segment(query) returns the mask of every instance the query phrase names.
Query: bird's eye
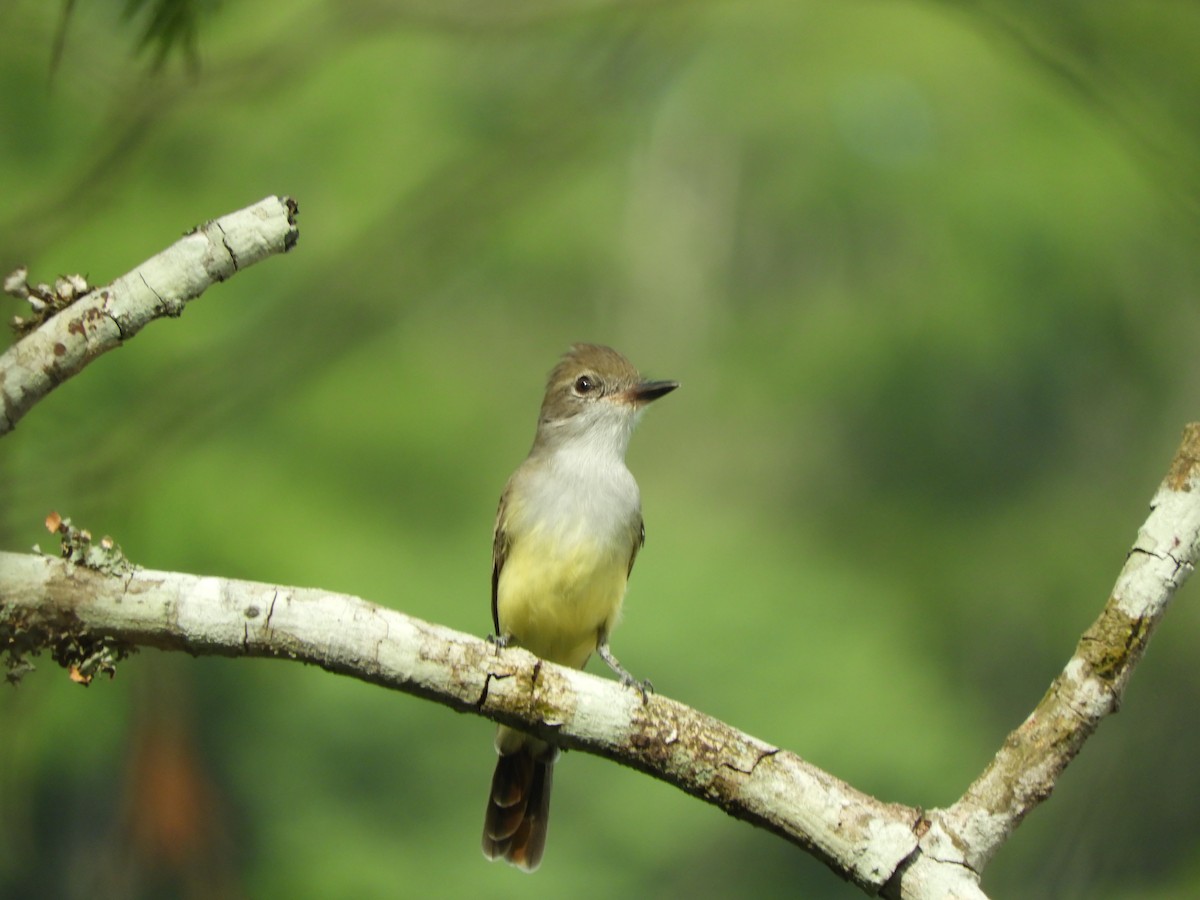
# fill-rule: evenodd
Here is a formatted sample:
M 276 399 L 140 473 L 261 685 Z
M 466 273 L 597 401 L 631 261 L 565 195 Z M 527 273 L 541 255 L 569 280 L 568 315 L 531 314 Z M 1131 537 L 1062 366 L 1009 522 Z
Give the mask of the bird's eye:
M 586 375 L 582 375 L 574 382 L 574 389 L 576 393 L 582 396 L 591 393 L 597 387 L 597 383 L 592 376 Z

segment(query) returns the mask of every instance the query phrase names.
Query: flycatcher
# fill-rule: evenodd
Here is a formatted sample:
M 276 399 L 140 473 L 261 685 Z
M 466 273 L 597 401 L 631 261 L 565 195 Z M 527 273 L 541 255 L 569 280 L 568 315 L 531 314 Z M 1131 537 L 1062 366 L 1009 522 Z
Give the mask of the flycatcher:
M 618 619 L 632 567 L 645 538 L 638 486 L 624 461 L 633 428 L 647 404 L 679 387 L 675 381 L 645 381 L 623 355 L 608 347 L 576 343 L 550 374 L 531 451 L 509 480 L 500 499 L 493 540 L 492 615 L 499 643 L 514 643 L 552 662 L 581 669 L 594 650 L 627 685 L 638 684 L 609 650 L 608 638 Z M 556 746 L 501 725 L 494 740 L 499 757 L 488 800 L 482 844 L 487 859 L 502 858 L 528 872 L 537 869 L 544 851 Z

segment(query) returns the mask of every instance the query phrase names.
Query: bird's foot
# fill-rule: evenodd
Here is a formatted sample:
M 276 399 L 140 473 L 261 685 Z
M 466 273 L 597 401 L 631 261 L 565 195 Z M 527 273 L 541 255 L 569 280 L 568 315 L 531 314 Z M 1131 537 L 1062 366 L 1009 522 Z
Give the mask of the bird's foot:
M 609 647 L 606 636 L 602 636 L 597 645 L 597 652 L 600 657 L 619 678 L 623 686 L 636 688 L 641 693 L 643 703 L 648 701 L 649 694 L 654 692 L 653 684 L 647 679 L 643 680 L 636 679 L 616 658 Z
M 489 634 L 486 638 L 487 642 L 493 645 L 497 653 L 502 650 L 515 645 L 515 642 L 512 636 L 507 634 Z

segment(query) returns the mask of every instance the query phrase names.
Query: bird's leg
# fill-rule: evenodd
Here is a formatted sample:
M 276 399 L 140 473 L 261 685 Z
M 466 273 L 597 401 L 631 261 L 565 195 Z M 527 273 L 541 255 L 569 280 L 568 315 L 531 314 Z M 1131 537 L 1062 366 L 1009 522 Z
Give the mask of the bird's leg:
M 641 692 L 644 703 L 648 699 L 648 695 L 653 692 L 653 684 L 648 680 L 637 680 L 616 658 L 609 647 L 607 632 L 600 631 L 597 646 L 597 654 L 619 678 L 622 684 L 628 687 L 635 687 Z
M 497 652 L 512 646 L 516 646 L 516 642 L 511 634 L 488 634 L 486 640 L 493 645 Z

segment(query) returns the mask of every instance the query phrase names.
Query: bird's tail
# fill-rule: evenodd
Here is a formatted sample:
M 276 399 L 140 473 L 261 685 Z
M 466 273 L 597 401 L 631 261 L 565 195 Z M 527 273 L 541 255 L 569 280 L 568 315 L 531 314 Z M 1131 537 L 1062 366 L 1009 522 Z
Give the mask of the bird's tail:
M 485 817 L 482 844 L 483 854 L 490 860 L 501 858 L 525 871 L 534 872 L 540 863 L 545 846 L 554 761 L 557 756 L 557 748 L 502 726 L 497 733 L 496 745 L 499 756 L 493 777 Z

